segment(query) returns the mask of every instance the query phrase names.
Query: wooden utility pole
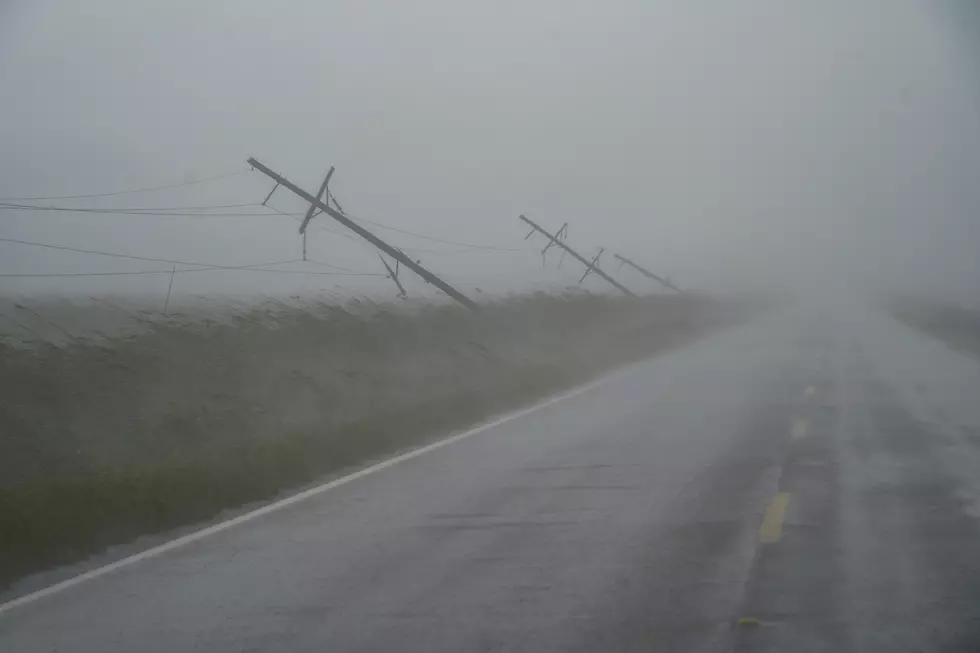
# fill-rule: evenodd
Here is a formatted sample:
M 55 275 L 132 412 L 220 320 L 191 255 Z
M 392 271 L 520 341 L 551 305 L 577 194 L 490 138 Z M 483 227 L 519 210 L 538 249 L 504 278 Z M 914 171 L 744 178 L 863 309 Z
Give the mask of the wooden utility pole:
M 248 158 L 247 163 L 294 193 L 360 236 L 391 257 L 420 276 L 424 281 L 437 287 L 450 297 L 474 312 L 479 312 L 479 305 L 474 302 L 440 278 L 412 260 L 396 248 L 391 246 L 365 229 L 343 214 L 331 208 L 323 201 L 311 195 L 253 158 Z
M 534 222 L 523 215 L 519 215 L 519 219 L 526 223 L 534 229 L 549 238 L 550 244 L 553 244 L 563 249 L 588 268 L 587 273 L 590 271 L 600 276 L 619 290 L 624 294 L 631 297 L 635 297 L 634 293 L 597 267 L 594 262 L 591 263 L 569 247 L 555 236 L 551 234 Z
M 668 279 L 663 278 L 653 273 L 630 260 L 618 254 L 613 254 L 621 263 L 626 264 L 632 267 L 648 278 L 654 279 L 660 283 L 665 287 L 680 293 L 682 291 Z

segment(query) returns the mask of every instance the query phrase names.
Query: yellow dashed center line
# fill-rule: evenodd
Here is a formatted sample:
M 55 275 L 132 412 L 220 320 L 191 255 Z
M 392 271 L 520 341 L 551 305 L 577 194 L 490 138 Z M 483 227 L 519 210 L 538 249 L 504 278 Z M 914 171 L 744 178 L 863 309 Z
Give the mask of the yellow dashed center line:
M 791 435 L 794 440 L 798 440 L 804 438 L 808 434 L 809 428 L 809 419 L 798 417 L 793 420 L 791 427 Z
M 782 529 L 785 516 L 790 497 L 789 493 L 781 492 L 775 495 L 767 508 L 762 522 L 759 528 L 758 539 L 760 544 L 771 544 L 779 542 L 782 537 Z
M 752 618 L 744 618 L 744 617 L 737 620 L 736 627 L 757 627 L 761 625 L 761 623 L 758 619 Z

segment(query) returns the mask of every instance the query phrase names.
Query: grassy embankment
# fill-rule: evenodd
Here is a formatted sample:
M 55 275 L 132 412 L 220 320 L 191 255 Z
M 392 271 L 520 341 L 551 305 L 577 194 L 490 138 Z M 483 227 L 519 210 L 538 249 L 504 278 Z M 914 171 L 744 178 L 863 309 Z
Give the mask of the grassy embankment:
M 133 336 L 28 348 L 0 347 L 0 587 L 36 570 L 81 559 L 112 545 L 215 517 L 221 510 L 268 498 L 323 476 L 439 435 L 585 380 L 613 367 L 694 338 L 737 318 L 745 310 L 693 295 L 629 300 L 600 297 L 536 295 L 489 304 L 479 320 L 456 306 L 430 306 L 414 311 L 381 306 L 364 313 L 328 306 L 257 308 L 223 324 L 163 321 Z
M 980 357 L 980 311 L 965 308 L 952 305 L 920 300 L 905 300 L 894 303 L 891 308 L 892 314 L 901 321 L 941 340 L 957 349 Z

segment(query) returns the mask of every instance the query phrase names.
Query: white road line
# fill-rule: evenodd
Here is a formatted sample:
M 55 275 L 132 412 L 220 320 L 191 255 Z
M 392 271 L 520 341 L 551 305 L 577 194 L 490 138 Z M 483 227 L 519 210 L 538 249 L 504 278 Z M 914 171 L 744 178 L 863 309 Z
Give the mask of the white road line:
M 239 516 L 202 529 L 141 552 L 9 601 L 0 605 L 0 614 L 98 578 L 134 564 L 163 554 L 239 525 L 301 502 L 356 480 L 486 431 L 549 406 L 584 393 L 609 381 L 616 371 L 597 380 L 577 387 L 565 393 L 557 395 L 531 406 L 508 414 L 465 431 L 421 447 L 267 505 Z

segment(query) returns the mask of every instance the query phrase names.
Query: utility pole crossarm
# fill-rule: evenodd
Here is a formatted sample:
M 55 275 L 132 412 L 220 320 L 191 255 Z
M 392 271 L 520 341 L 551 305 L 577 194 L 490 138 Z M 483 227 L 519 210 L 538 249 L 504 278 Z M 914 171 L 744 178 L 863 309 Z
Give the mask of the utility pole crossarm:
M 316 199 L 318 200 L 322 198 L 326 201 L 328 201 L 328 184 L 335 170 L 334 166 L 331 166 L 317 194 Z M 314 217 L 314 213 L 317 208 L 315 204 L 311 204 L 303 220 L 299 229 L 300 234 L 305 234 L 309 221 Z
M 253 158 L 248 158 L 247 163 L 291 191 L 363 238 L 382 251 L 414 272 L 427 282 L 433 285 L 461 304 L 475 312 L 480 310 L 480 306 L 447 283 L 412 260 L 400 251 L 386 243 L 343 214 L 331 208 L 324 202 L 308 193 L 262 164 Z
M 585 272 L 578 283 L 583 283 L 593 269 L 598 270 L 598 263 L 604 251 L 604 248 L 600 248 L 599 251 L 592 261 L 591 265 Z
M 563 239 L 563 234 L 567 234 L 568 225 L 567 221 L 556 233 L 554 237 L 542 250 L 541 255 L 544 256 L 548 250 L 554 245 L 556 241 L 559 241 Z
M 392 269 L 385 259 L 384 259 L 379 252 L 378 256 L 389 275 L 389 278 L 394 282 L 398 289 L 400 297 L 407 297 L 407 292 L 400 282 L 398 278 L 398 271 Z M 398 264 L 396 261 L 396 267 Z
M 587 268 L 604 279 L 623 293 L 628 296 L 635 297 L 634 293 L 607 274 L 598 268 L 569 247 L 531 220 L 522 215 L 518 218 L 527 224 L 537 231 L 549 238 L 550 242 L 566 251 Z
M 661 277 L 653 273 L 625 257 L 618 254 L 613 254 L 619 261 L 632 267 L 648 278 L 654 279 L 666 287 L 680 293 L 682 291 L 669 280 Z

